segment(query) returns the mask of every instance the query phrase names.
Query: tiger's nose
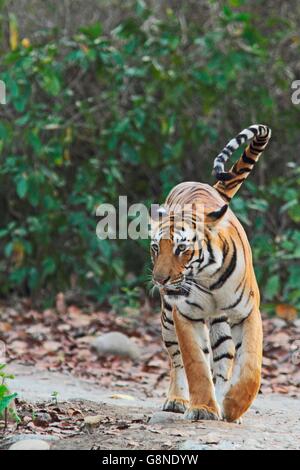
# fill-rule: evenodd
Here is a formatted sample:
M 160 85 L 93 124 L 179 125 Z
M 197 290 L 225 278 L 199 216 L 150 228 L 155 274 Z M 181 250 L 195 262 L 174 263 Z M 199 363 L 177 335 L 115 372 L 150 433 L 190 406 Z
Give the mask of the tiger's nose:
M 160 274 L 154 274 L 153 276 L 153 280 L 158 283 L 162 285 L 164 285 L 169 281 L 170 277 L 171 276 Z

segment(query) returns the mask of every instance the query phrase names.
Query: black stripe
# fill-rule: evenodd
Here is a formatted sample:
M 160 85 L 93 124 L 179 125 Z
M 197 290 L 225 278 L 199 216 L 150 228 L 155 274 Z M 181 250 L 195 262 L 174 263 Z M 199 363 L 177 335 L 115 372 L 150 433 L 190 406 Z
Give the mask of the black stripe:
M 225 353 L 221 355 L 216 357 L 213 359 L 215 363 L 216 362 L 217 362 L 225 358 L 230 359 L 230 360 L 234 358 L 235 357 L 231 354 L 229 353 Z
M 232 337 L 228 335 L 222 337 L 220 337 L 212 347 L 213 350 L 220 346 L 223 343 L 228 340 L 232 340 Z
M 228 183 L 227 185 L 226 183 L 226 189 L 229 190 L 233 189 L 238 185 L 243 183 L 245 179 L 246 178 L 238 178 L 233 181 Z
M 237 173 L 239 175 L 245 173 L 250 173 L 252 170 L 252 168 L 245 167 L 240 169 L 239 169 Z
M 259 152 L 252 148 L 252 146 L 250 146 L 250 153 L 253 158 L 254 156 L 256 159 L 257 162 L 258 158 L 255 157 L 257 157 L 259 156 L 261 152 Z
M 196 289 L 200 290 L 200 291 L 210 295 L 212 295 L 212 293 L 199 285 L 191 278 L 187 278 L 186 281 L 186 283 L 190 285 L 195 287 Z
M 211 275 L 213 276 L 217 275 L 223 268 L 224 267 L 224 263 L 227 257 L 229 250 L 229 245 L 226 239 L 223 239 L 223 238 L 220 234 L 218 235 L 221 240 L 223 244 L 222 253 L 222 261 L 221 266 Z
M 208 236 L 207 238 L 207 247 L 209 254 L 209 259 L 208 264 L 212 264 L 216 262 L 215 259 L 215 258 L 212 247 L 210 238 Z
M 242 343 L 240 342 L 236 344 L 235 348 L 236 352 L 242 345 Z
M 187 304 L 195 307 L 201 310 L 203 310 L 203 307 L 200 305 L 198 303 L 187 300 L 186 301 Z
M 241 133 L 236 137 L 236 141 L 240 144 L 239 145 L 246 142 L 248 139 L 247 135 L 242 133 Z
M 164 308 L 169 311 L 172 311 L 172 307 L 164 298 L 163 302 Z
M 248 130 L 252 132 L 255 136 L 258 134 L 258 129 L 254 127 L 249 127 Z
M 173 325 L 174 325 L 174 324 L 173 320 L 169 319 L 166 314 L 167 313 L 163 312 L 163 318 L 165 322 L 170 324 Z
M 219 172 L 215 175 L 218 181 L 231 181 L 234 177 L 235 179 L 235 175 L 229 172 Z
M 227 310 L 235 308 L 242 300 L 244 294 L 245 288 L 245 284 L 244 287 L 238 299 L 232 304 L 228 306 L 221 309 L 222 310 Z
M 224 379 L 222 380 L 226 382 L 229 380 L 226 378 L 221 374 L 216 374 L 216 378 L 217 377 Z
M 245 248 L 244 243 L 241 236 L 239 231 L 236 226 L 232 223 L 231 224 L 234 228 L 234 229 L 236 232 L 242 246 L 244 258 L 246 262 L 246 252 Z
M 171 355 L 173 358 L 180 354 L 180 350 L 178 350 L 173 353 Z
M 234 242 L 231 237 L 231 239 L 233 246 L 233 254 L 231 258 L 231 260 L 228 266 L 224 272 L 216 282 L 211 286 L 210 287 L 211 290 L 218 289 L 224 285 L 224 284 L 229 278 L 235 269 L 236 267 L 237 257 L 237 253 L 236 246 Z
M 216 325 L 214 324 L 221 323 L 229 321 L 228 320 L 227 316 L 223 316 L 219 317 L 211 321 L 211 325 Z
M 219 189 L 215 188 L 220 195 L 225 201 L 230 202 L 232 198 L 227 195 L 221 191 Z
M 237 293 L 237 292 L 245 281 L 245 274 L 242 280 L 241 280 L 239 284 L 235 290 L 235 293 Z
M 165 346 L 168 348 L 172 346 L 178 346 L 178 342 L 174 341 L 164 341 Z
M 251 314 L 253 310 L 253 307 L 248 314 L 242 319 L 238 322 L 234 324 L 232 324 L 232 327 L 235 327 L 241 325 Z
M 161 320 L 161 322 L 164 328 L 169 331 L 172 331 L 171 328 L 169 328 L 166 324 L 165 320 L 164 319 L 162 315 Z
M 263 153 L 262 152 L 264 149 L 264 144 L 259 143 L 257 142 L 258 143 L 252 142 L 250 146 L 250 150 L 253 149 L 259 153 Z
M 245 152 L 242 155 L 242 159 L 244 163 L 254 165 L 256 162 L 257 161 L 247 156 Z
M 205 320 L 203 318 L 199 319 L 198 317 L 198 319 L 192 318 L 186 315 L 179 311 L 180 315 L 181 315 L 188 320 L 195 322 L 200 322 L 205 323 Z
M 231 156 L 231 151 L 226 147 L 225 147 L 222 152 L 224 154 L 229 157 Z

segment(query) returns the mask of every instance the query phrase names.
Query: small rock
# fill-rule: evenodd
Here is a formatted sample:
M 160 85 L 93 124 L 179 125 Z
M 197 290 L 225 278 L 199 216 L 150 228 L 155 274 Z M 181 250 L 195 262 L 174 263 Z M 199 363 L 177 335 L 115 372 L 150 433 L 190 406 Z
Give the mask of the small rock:
M 162 412 L 155 412 L 151 417 L 148 422 L 148 424 L 165 424 L 174 422 L 183 419 L 183 414 L 170 412 L 160 411 Z
M 26 439 L 17 442 L 13 444 L 9 447 L 9 450 L 50 450 L 50 445 L 46 442 L 42 440 L 36 439 Z
M 95 338 L 91 344 L 91 348 L 95 350 L 99 356 L 113 355 L 125 357 L 129 357 L 133 360 L 136 360 L 140 355 L 139 349 L 135 343 L 129 338 L 125 335 L 119 332 L 109 332 L 111 333 L 104 334 Z
M 180 450 L 209 450 L 209 446 L 191 440 L 187 440 L 180 444 L 179 449 Z
M 294 320 L 293 324 L 298 328 L 300 328 L 300 318 L 299 318 L 295 320 Z
M 56 341 L 52 341 L 48 340 L 50 341 L 44 341 L 43 344 L 43 348 L 49 353 L 53 353 L 58 351 L 62 344 Z
M 218 444 L 220 442 L 220 438 L 216 435 L 212 433 L 210 433 L 200 440 L 203 440 L 204 443 L 209 444 Z
M 84 422 L 86 426 L 91 427 L 96 427 L 101 422 L 102 418 L 100 415 L 97 415 L 93 416 L 87 416 L 84 418 Z
M 33 440 L 54 441 L 58 441 L 60 438 L 56 436 L 40 434 L 27 434 L 24 433 L 20 434 L 16 434 L 6 438 L 3 438 L 0 442 L 0 449 L 8 449 L 15 443 L 26 440 Z
M 47 427 L 52 421 L 51 415 L 49 413 L 45 412 L 37 412 L 33 420 L 34 425 L 40 427 Z
M 132 396 L 127 394 L 118 394 L 116 393 L 109 396 L 109 398 L 115 399 L 120 400 L 118 399 L 125 400 L 133 401 L 136 399 Z
M 273 325 L 277 328 L 279 329 L 283 328 L 287 325 L 286 321 L 279 318 L 274 318 L 272 321 Z

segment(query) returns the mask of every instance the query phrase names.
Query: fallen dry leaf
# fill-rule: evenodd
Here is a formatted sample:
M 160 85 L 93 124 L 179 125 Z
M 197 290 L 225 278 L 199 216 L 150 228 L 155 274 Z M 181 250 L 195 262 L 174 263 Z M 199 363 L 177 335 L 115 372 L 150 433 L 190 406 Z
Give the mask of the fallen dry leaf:
M 117 394 L 113 394 L 109 396 L 109 398 L 116 399 L 132 400 L 136 400 L 135 399 L 133 396 L 125 394 L 119 394 L 115 393 Z
M 276 304 L 275 311 L 277 316 L 287 321 L 292 321 L 296 319 L 297 315 L 297 310 L 294 306 L 287 304 L 278 304 L 277 306 Z

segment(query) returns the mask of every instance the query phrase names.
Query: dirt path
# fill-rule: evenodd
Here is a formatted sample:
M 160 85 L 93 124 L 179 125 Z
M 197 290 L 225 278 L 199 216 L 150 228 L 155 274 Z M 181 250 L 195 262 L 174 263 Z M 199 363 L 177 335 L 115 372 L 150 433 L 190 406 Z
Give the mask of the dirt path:
M 2 439 L 1 447 L 6 448 L 17 439 L 35 436 L 50 441 L 51 449 L 119 449 L 192 449 L 300 449 L 300 413 L 299 400 L 278 394 L 260 395 L 245 416 L 241 425 L 210 421 L 192 422 L 184 421 L 181 415 L 159 412 L 163 397 L 165 384 L 161 384 L 151 399 L 129 385 L 121 390 L 118 386 L 108 389 L 104 389 L 90 382 L 60 373 L 40 372 L 31 366 L 11 365 L 10 370 L 15 373 L 14 390 L 18 392 L 21 403 L 25 403 L 23 415 L 27 415 L 28 427 L 15 430 Z M 55 420 L 59 424 L 39 423 L 30 425 L 29 411 L 31 406 L 37 416 L 41 413 L 68 417 Z M 84 418 L 95 415 L 99 417 L 97 426 L 86 424 Z M 49 403 L 53 391 L 57 392 L 58 404 Z M 64 431 L 56 432 L 56 426 L 70 423 L 71 432 L 66 424 Z

